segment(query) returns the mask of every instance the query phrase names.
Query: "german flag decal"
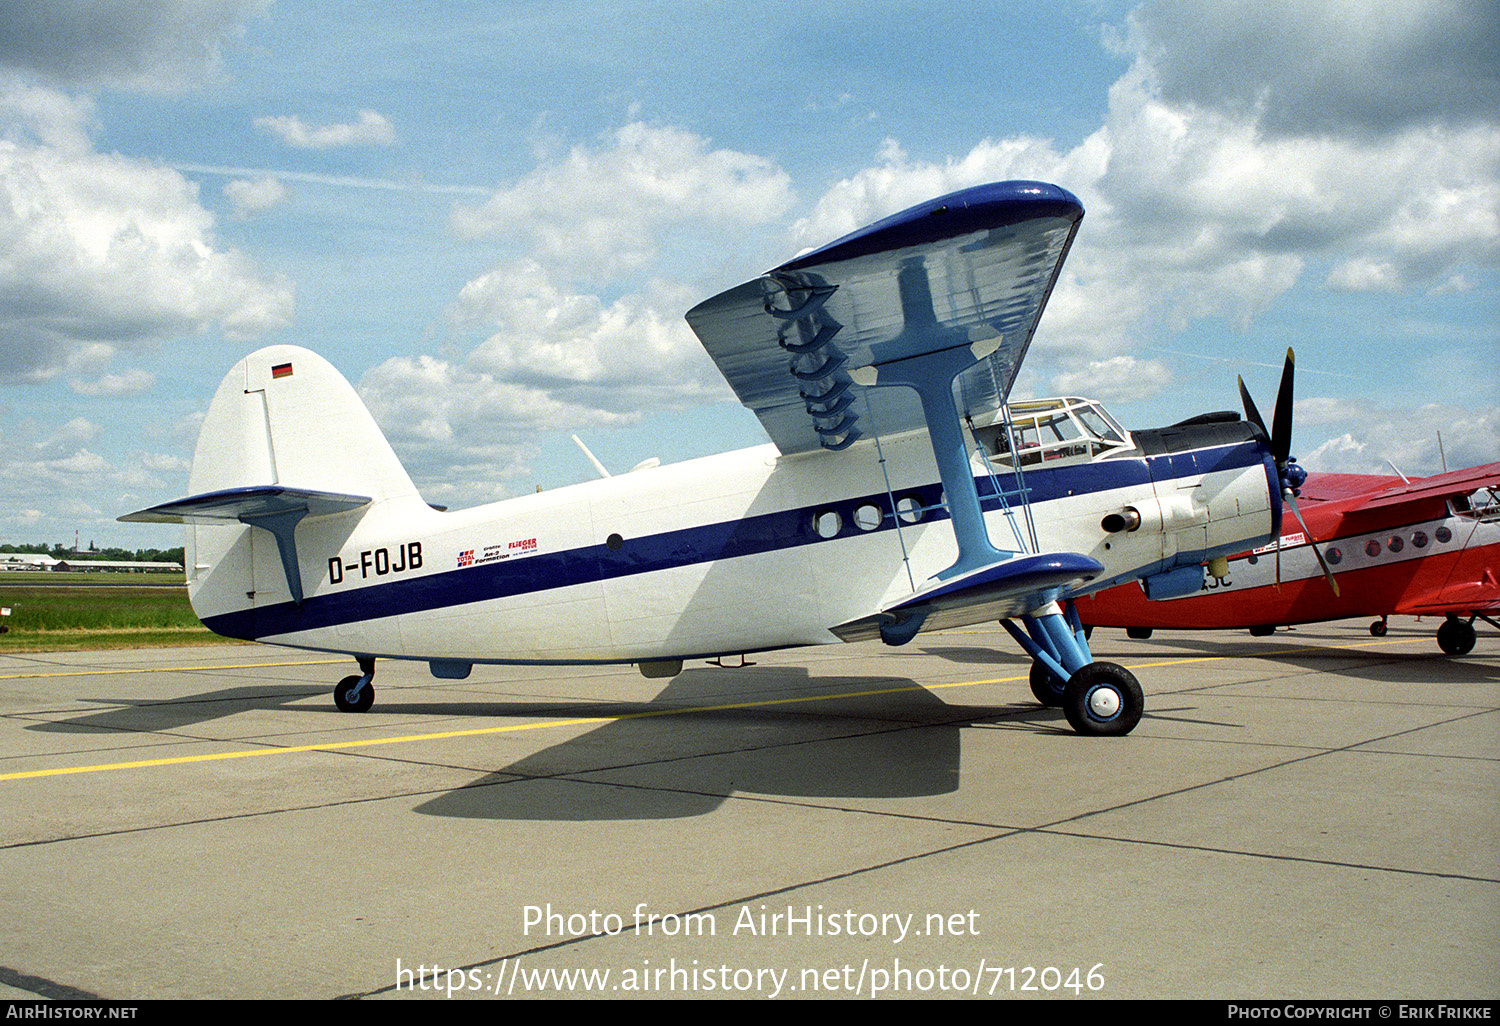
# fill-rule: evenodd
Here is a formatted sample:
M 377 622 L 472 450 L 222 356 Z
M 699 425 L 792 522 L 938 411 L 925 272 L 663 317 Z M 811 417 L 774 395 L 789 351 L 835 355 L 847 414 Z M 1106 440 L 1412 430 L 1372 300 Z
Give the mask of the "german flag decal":
M 289 362 L 272 366 L 271 373 L 273 379 L 277 379 L 292 376 L 293 372 L 293 365 Z

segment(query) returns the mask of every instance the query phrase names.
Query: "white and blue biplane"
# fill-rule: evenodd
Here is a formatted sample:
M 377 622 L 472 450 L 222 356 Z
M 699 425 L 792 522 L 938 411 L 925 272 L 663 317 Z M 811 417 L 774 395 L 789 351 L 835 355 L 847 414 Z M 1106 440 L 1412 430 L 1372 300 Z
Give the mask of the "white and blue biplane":
M 1084 734 L 1128 734 L 1143 713 L 1142 689 L 1127 669 L 1093 659 L 1072 601 L 1082 594 L 1136 579 L 1156 598 L 1196 592 L 1206 563 L 1278 537 L 1289 458 L 1256 414 L 1209 414 L 1163 430 L 1127 432 L 1096 404 L 1076 398 L 1007 407 L 1008 394 L 1084 213 L 1079 200 L 1054 184 L 1002 182 L 959 191 L 882 220 L 701 303 L 686 318 L 740 399 L 761 419 L 773 444 L 596 480 L 466 510 L 442 511 L 426 504 L 352 386 L 317 354 L 281 344 L 253 353 L 230 370 L 201 426 L 187 497 L 120 518 L 127 521 L 187 523 L 188 590 L 197 616 L 223 636 L 353 655 L 361 669 L 334 689 L 338 709 L 368 710 L 376 659 L 425 660 L 438 678 L 464 679 L 476 663 L 633 663 L 648 677 L 673 677 L 687 661 L 870 638 L 901 646 L 920 632 L 1000 619 L 1033 661 L 1031 690 Z

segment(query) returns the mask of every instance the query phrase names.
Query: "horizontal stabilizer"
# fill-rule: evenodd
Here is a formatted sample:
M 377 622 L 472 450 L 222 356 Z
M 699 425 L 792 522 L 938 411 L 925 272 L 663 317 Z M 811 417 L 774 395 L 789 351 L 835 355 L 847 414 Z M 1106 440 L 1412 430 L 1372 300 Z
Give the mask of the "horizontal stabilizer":
M 121 522 L 202 524 L 253 523 L 263 519 L 300 511 L 305 516 L 319 517 L 352 511 L 368 504 L 371 497 L 350 495 L 271 485 L 228 489 L 179 499 L 118 517 Z
M 243 524 L 268 530 L 275 539 L 293 602 L 300 606 L 303 594 L 295 537 L 295 527 L 303 518 L 336 515 L 362 508 L 372 501 L 370 497 L 327 492 L 276 485 L 262 485 L 227 489 L 184 498 L 118 517 L 124 522 L 203 524 Z
M 920 631 L 956 627 L 1023 614 L 1044 606 L 1104 572 L 1102 563 L 1081 553 L 1055 552 L 1017 557 L 934 583 L 887 606 L 881 613 L 832 628 L 832 632 L 843 641 L 869 640 L 879 636 L 889 644 L 903 644 Z

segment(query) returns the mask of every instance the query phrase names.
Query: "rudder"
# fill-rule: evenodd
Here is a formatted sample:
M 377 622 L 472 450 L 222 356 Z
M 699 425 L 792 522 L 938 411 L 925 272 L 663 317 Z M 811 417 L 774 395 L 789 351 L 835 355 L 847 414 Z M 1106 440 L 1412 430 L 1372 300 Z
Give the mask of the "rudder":
M 391 500 L 421 500 L 418 492 L 370 413 L 344 377 L 321 356 L 300 347 L 280 345 L 261 349 L 242 360 L 226 376 L 215 395 L 201 429 L 190 478 L 190 489 L 196 494 L 240 487 L 274 484 L 370 496 L 376 504 Z

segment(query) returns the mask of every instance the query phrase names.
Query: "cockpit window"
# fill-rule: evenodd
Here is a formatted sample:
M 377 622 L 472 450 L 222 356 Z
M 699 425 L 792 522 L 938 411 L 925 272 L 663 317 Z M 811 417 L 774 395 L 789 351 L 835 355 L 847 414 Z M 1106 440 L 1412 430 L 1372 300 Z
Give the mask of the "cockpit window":
M 1001 412 L 991 415 L 983 425 L 974 425 L 975 436 L 996 469 L 1013 467 L 1016 457 L 1024 467 L 1088 461 L 1134 450 L 1128 434 L 1103 410 L 1088 400 L 1073 398 L 1058 398 L 1014 403 L 1009 408 L 1011 431 L 1008 439 Z
M 1080 419 L 1095 435 L 1107 441 L 1123 442 L 1124 431 L 1114 423 L 1112 418 L 1100 408 L 1091 405 L 1078 408 L 1077 412 Z
M 1500 491 L 1495 488 L 1484 488 L 1466 496 L 1462 496 L 1451 500 L 1450 504 L 1453 514 L 1485 523 L 1500 522 Z
M 1066 416 L 1053 417 L 1049 425 L 1058 440 L 1067 441 L 1082 437 L 1084 432 L 1077 422 Z

